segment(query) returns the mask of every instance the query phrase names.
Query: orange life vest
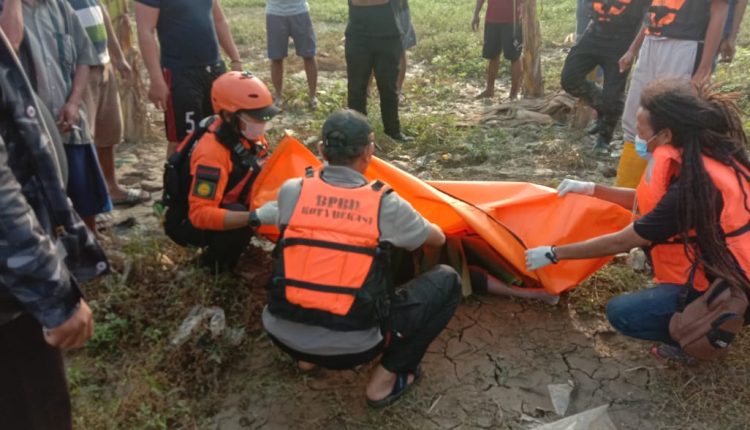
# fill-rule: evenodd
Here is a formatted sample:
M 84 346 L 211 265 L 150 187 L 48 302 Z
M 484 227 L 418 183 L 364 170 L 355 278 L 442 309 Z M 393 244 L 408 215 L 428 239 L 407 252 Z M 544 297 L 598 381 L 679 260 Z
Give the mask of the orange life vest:
M 750 214 L 745 205 L 750 208 L 750 183 L 736 173 L 732 167 L 723 164 L 707 156 L 703 156 L 704 166 L 723 199 L 723 206 L 720 218 L 721 227 L 724 232 L 727 248 L 734 257 L 746 277 L 750 271 L 750 230 Z M 694 263 L 697 244 L 693 243 L 687 251 L 679 237 L 674 237 L 664 243 L 654 244 L 651 249 L 655 283 L 689 284 L 692 276 L 692 287 L 698 291 L 705 291 L 710 285 L 702 266 Z M 672 180 L 679 174 L 681 163 L 681 152 L 671 145 L 663 145 L 656 148 L 653 153 L 653 159 L 644 173 L 636 192 L 639 211 L 644 214 L 652 211 L 665 194 Z M 743 195 L 743 188 L 748 195 Z
M 621 15 L 630 4 L 631 4 L 632 0 L 619 0 L 615 1 L 595 0 L 593 3 L 593 9 L 596 14 L 595 19 L 599 22 L 610 22 L 612 18 Z
M 336 330 L 356 330 L 374 327 L 386 315 L 390 291 L 389 274 L 389 244 L 380 242 L 379 216 L 382 197 L 391 190 L 384 183 L 377 181 L 355 188 L 345 188 L 326 183 L 320 176 L 322 171 L 314 173 L 309 169 L 307 177 L 302 179 L 300 195 L 287 225 L 281 225 L 281 237 L 277 245 L 275 273 L 269 291 L 269 310 L 274 314 L 293 321 L 323 326 Z

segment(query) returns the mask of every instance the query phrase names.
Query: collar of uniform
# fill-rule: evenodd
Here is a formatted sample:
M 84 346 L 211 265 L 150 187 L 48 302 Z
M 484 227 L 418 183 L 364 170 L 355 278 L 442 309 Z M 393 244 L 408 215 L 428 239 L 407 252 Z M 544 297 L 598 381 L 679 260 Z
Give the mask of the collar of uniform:
M 364 175 L 348 167 L 342 166 L 334 166 L 328 165 L 324 167 L 321 178 L 328 184 L 350 188 L 358 187 L 367 184 L 368 182 Z

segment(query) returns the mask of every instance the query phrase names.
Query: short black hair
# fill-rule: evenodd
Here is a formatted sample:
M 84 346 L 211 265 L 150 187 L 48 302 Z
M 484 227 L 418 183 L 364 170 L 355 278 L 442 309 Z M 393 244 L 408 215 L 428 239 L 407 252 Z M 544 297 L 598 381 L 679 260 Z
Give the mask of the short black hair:
M 363 153 L 366 147 L 370 142 L 369 137 L 373 130 L 367 118 L 359 112 L 351 109 L 344 109 L 333 113 L 327 118 L 323 126 L 322 132 L 323 154 L 330 164 L 337 165 L 348 165 Z

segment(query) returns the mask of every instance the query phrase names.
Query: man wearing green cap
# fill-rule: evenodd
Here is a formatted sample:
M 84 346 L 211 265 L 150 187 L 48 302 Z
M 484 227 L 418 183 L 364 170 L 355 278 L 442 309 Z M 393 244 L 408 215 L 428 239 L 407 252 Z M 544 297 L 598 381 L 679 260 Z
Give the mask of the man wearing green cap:
M 448 324 L 460 300 L 460 282 L 457 273 L 448 266 L 438 266 L 416 277 L 397 289 L 393 288 L 391 256 L 394 247 L 410 252 L 422 246 L 442 246 L 446 239 L 440 228 L 426 220 L 385 184 L 379 181 L 369 182 L 363 175 L 372 158 L 374 147 L 374 136 L 366 117 L 353 110 L 342 110 L 332 114 L 325 122 L 319 150 L 328 164 L 319 171 L 309 170 L 305 178 L 288 180 L 278 194 L 278 224 L 281 232 L 273 278 L 269 287 L 268 304 L 262 315 L 263 324 L 275 344 L 296 359 L 301 370 L 309 370 L 317 366 L 333 369 L 347 369 L 370 361 L 382 354 L 366 390 L 367 403 L 375 408 L 390 404 L 407 391 L 420 376 L 420 362 L 430 344 Z

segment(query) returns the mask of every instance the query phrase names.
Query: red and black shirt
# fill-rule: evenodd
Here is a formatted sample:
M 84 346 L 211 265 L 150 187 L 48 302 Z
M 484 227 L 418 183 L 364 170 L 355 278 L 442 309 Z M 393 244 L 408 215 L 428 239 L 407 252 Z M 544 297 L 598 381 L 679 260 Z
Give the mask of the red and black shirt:
M 710 7 L 713 0 L 653 0 L 648 11 L 648 23 L 647 34 L 656 36 L 687 40 L 703 41 L 710 17 Z

